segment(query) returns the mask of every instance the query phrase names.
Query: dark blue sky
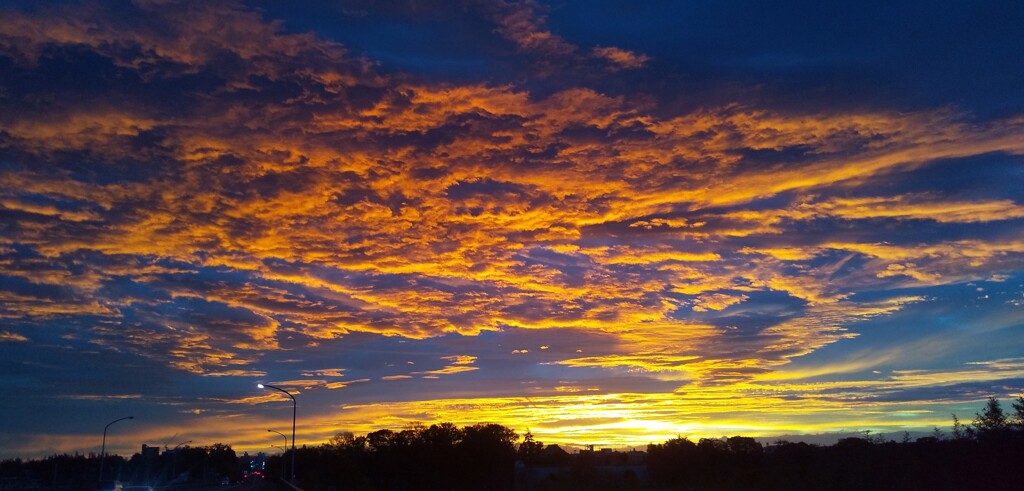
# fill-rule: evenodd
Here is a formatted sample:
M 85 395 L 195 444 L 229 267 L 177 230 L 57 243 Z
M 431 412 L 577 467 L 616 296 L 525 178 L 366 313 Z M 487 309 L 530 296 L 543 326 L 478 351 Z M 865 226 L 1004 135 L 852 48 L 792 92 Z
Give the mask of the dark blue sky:
M 592 76 L 587 81 L 614 93 L 646 93 L 665 103 L 700 107 L 743 100 L 782 109 L 879 108 L 908 110 L 953 106 L 981 117 L 1016 114 L 1024 103 L 1024 60 L 1017 54 L 1024 50 L 1024 6 L 1014 2 L 903 1 L 899 2 L 820 2 L 654 1 L 642 3 L 598 0 L 592 2 L 512 3 L 535 11 L 547 29 L 577 47 L 613 46 L 650 55 L 649 69 L 623 77 Z M 278 2 L 258 2 L 267 19 L 283 19 L 286 31 L 315 32 L 382 63 L 382 68 L 442 80 L 526 83 L 550 90 L 576 85 L 581 74 L 571 68 L 539 81 L 525 74 L 535 60 L 521 56 L 514 44 L 493 34 L 498 23 L 481 2 L 417 2 L 314 2 L 298 8 Z

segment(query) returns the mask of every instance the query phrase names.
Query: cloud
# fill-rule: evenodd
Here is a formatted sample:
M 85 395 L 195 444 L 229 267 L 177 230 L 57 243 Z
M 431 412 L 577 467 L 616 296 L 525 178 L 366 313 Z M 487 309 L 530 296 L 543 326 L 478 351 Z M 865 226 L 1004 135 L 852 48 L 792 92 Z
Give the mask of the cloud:
M 6 331 L 0 331 L 0 342 L 26 342 L 30 340 L 28 338 L 20 334 L 4 330 Z
M 617 69 L 635 69 L 643 67 L 651 58 L 645 55 L 614 47 L 595 47 L 592 51 L 595 56 L 607 59 L 612 62 Z
M 470 355 L 452 355 L 443 357 L 441 358 L 450 362 L 454 365 L 469 365 L 475 363 L 477 357 Z
M 409 375 L 399 374 L 401 375 L 393 375 L 381 377 L 382 380 L 389 381 L 408 379 L 413 378 L 411 377 L 413 376 Z
M 330 368 L 332 369 L 310 370 L 305 371 L 301 374 L 304 376 L 311 377 L 343 377 L 345 369 L 343 368 Z
M 693 308 L 696 311 L 721 310 L 744 301 L 749 297 L 741 295 L 739 296 L 731 296 L 719 293 L 714 293 L 699 296 Z
M 588 73 L 596 69 L 612 72 L 642 68 L 651 58 L 647 55 L 612 46 L 596 46 L 587 51 L 548 28 L 546 14 L 548 7 L 539 2 L 506 2 L 502 0 L 483 0 L 468 3 L 494 24 L 496 33 L 513 44 L 518 52 L 527 56 L 532 63 L 534 76 L 545 77 L 561 73 Z
M 141 394 L 81 394 L 77 395 L 71 395 L 61 396 L 59 397 L 75 400 L 106 400 L 129 399 L 141 399 L 145 396 Z
M 513 42 L 522 50 L 537 52 L 549 57 L 567 56 L 572 54 L 578 49 L 566 41 L 561 37 L 545 29 L 545 18 L 536 12 L 540 5 L 534 2 L 511 3 L 505 2 L 479 2 L 480 7 L 486 12 L 490 13 L 498 25 L 497 31 L 504 37 Z
M 922 199 L 915 199 L 909 202 L 914 197 L 885 197 L 831 200 L 823 203 L 808 204 L 801 207 L 815 214 L 840 217 L 846 219 L 885 218 L 934 220 L 941 223 L 971 223 L 1018 219 L 1024 217 L 1024 208 L 1011 200 L 1002 200 L 983 202 L 956 202 Z
M 422 375 L 425 377 L 436 377 L 442 375 L 447 375 L 478 370 L 479 368 L 475 366 L 471 366 L 477 361 L 477 357 L 470 355 L 451 355 L 440 358 L 447 361 L 451 364 L 440 369 L 417 372 L 411 372 L 415 375 Z
M 787 116 L 729 107 L 664 119 L 645 114 L 644 107 L 586 89 L 572 89 L 536 100 L 514 87 L 413 85 L 378 74 L 340 47 L 307 35 L 280 34 L 251 14 L 196 5 L 180 11 L 142 3 L 138 7 L 182 35 L 176 42 L 105 22 L 94 32 L 68 18 L 42 20 L 21 15 L 5 32 L 11 47 L 24 56 L 22 73 L 31 74 L 51 47 L 85 45 L 125 72 L 163 59 L 167 68 L 147 73 L 149 80 L 175 80 L 191 72 L 219 72 L 226 82 L 183 94 L 196 117 L 160 118 L 167 108 L 140 100 L 127 116 L 112 92 L 88 94 L 89 104 L 64 104 L 67 117 L 43 121 L 27 112 L 8 120 L 8 147 L 51 161 L 59 173 L 4 172 L 14 186 L 5 200 L 19 225 L 17 240 L 48 258 L 64 258 L 86 249 L 108 257 L 164 257 L 184 268 L 226 268 L 242 274 L 206 283 L 182 275 L 128 274 L 123 278 L 183 300 L 198 291 L 207 302 L 183 321 L 206 331 L 228 332 L 216 323 L 248 311 L 247 327 L 236 335 L 192 338 L 190 346 L 217 338 L 215 352 L 271 347 L 282 322 L 315 339 L 362 331 L 420 338 L 448 332 L 474 333 L 503 324 L 543 326 L 529 310 L 542 303 L 559 307 L 558 324 L 604 326 L 602 302 L 623 301 L 655 318 L 672 310 L 643 291 L 711 292 L 725 285 L 718 277 L 733 265 L 707 243 L 684 242 L 690 236 L 706 241 L 776 232 L 791 223 L 823 216 L 847 219 L 932 217 L 941 222 L 971 222 L 1018 217 L 1010 201 L 906 204 L 904 198 L 837 200 L 719 217 L 750 222 L 775 212 L 770 230 L 754 228 L 740 235 L 697 219 L 657 217 L 682 208 L 699 217 L 710 217 L 712 206 L 744 204 L 790 192 L 851 185 L 943 158 L 977 152 L 1016 151 L 1014 121 L 973 128 L 950 114 L 863 114 Z M 71 161 L 58 160 L 52 152 L 93 150 L 103 162 L 140 157 L 135 140 L 157 135 L 163 163 L 133 181 L 108 183 L 71 176 Z M 96 269 L 78 304 L 61 303 L 59 315 L 85 311 L 117 319 L 136 300 L 100 301 L 101 289 L 122 278 Z M 504 13 L 505 33 L 526 47 L 563 46 L 551 37 L 533 36 L 540 24 L 526 6 Z M 804 147 L 804 164 L 746 171 L 734 152 Z M 592 240 L 588 230 L 620 224 L 651 233 L 681 230 L 681 235 L 655 237 L 655 246 L 620 239 Z M 577 263 L 572 272 L 522 258 L 523 251 L 539 247 L 566 248 Z M 766 283 L 810 299 L 818 296 L 777 275 Z M 22 203 L 31 198 L 86 207 L 88 213 Z M 883 246 L 826 244 L 815 250 L 845 249 L 874 255 Z M 675 285 L 668 266 L 688 267 L 694 286 Z M 240 62 L 228 69 L 211 62 L 218 52 L 232 52 Z M 194 371 L 203 363 L 224 364 L 226 359 L 214 354 L 202 362 L 178 365 Z M 276 84 L 292 85 L 291 99 L 275 100 Z M 807 259 L 816 254 L 790 246 L 786 258 Z M 238 81 L 260 77 L 278 81 L 262 87 Z M 142 54 L 117 47 L 129 42 L 149 48 Z M 214 36 L 206 28 L 219 22 L 230 27 Z M 356 102 L 356 88 L 365 88 L 371 95 Z M 149 312 L 147 323 L 169 315 Z M 81 135 L 83 139 L 53 139 L 55 135 Z M 219 95 L 216 101 L 201 102 L 210 91 Z M 267 42 L 245 41 L 261 33 Z M 598 131 L 600 145 L 585 133 Z

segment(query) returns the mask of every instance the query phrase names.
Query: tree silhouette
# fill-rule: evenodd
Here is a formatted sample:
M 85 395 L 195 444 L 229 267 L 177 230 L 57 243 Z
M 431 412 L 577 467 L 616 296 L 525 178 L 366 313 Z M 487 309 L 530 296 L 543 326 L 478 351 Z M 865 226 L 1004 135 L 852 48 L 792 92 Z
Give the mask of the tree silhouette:
M 1024 431 L 1024 395 L 1019 395 L 1017 400 L 1012 403 L 1012 407 L 1014 408 L 1014 423 L 1017 427 L 1018 430 Z
M 685 437 L 678 437 L 661 444 L 652 444 L 648 446 L 648 468 L 655 483 L 661 485 L 670 485 L 691 480 L 696 470 L 697 445 Z
M 976 418 L 973 423 L 974 429 L 982 436 L 988 436 L 1003 432 L 1009 427 L 1007 418 L 998 400 L 990 396 L 982 413 L 975 413 Z
M 536 463 L 542 454 L 544 446 L 543 442 L 536 441 L 530 431 L 528 431 L 524 436 L 523 442 L 519 445 L 518 454 L 519 459 L 528 464 Z
M 465 477 L 477 483 L 476 489 L 502 489 L 507 487 L 512 483 L 514 475 L 515 445 L 518 436 L 512 429 L 496 424 L 478 424 L 463 428 L 463 436 L 459 446 L 461 461 L 466 467 L 464 471 Z
M 970 428 L 966 427 L 960 421 L 956 414 L 952 414 L 952 430 L 953 436 L 955 440 L 962 440 L 967 439 L 970 435 Z
M 395 444 L 395 434 L 392 430 L 382 429 L 370 433 L 366 435 L 367 443 L 370 449 L 378 452 L 390 450 Z
M 238 463 L 238 459 L 236 454 L 230 446 L 220 443 L 216 443 L 208 447 L 207 466 L 209 471 L 215 473 L 221 477 L 229 477 L 234 478 L 237 473 Z
M 733 437 L 729 437 L 726 442 L 731 453 L 738 455 L 760 455 L 764 448 L 755 439 L 750 437 L 735 436 Z

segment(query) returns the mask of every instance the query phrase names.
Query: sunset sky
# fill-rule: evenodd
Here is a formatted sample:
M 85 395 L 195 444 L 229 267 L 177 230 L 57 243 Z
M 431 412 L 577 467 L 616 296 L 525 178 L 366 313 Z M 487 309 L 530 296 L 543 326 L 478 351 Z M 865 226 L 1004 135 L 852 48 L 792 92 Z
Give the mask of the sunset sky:
M 229 443 L 241 452 L 271 451 L 291 426 L 291 400 L 255 384 L 276 384 L 297 394 L 299 445 L 322 443 L 338 432 L 405 428 L 410 422 L 499 423 L 548 443 L 642 446 L 672 438 L 948 429 L 952 412 L 969 422 L 986 397 L 1017 397 L 1024 385 L 1024 2 L 880 1 L 347 0 L 222 2 L 165 0 L 54 2 L 0 1 L 0 457 L 98 451 L 104 424 L 131 415 L 111 429 L 107 449 L 127 455 L 147 445 Z

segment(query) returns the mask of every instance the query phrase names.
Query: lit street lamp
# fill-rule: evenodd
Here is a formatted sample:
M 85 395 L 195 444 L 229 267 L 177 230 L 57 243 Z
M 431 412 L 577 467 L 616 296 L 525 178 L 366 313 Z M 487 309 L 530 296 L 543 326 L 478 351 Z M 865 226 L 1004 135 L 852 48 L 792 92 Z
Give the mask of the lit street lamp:
M 105 441 L 108 428 L 112 425 L 118 422 L 125 420 L 133 419 L 133 416 L 128 416 L 112 421 L 105 426 L 103 432 L 102 446 L 101 449 L 100 464 L 99 481 L 103 480 L 105 457 Z
M 256 386 L 261 389 L 268 388 L 279 391 L 287 395 L 292 399 L 293 405 L 293 419 L 291 443 L 291 449 L 292 453 L 291 458 L 291 482 L 295 482 L 295 440 L 296 418 L 296 410 L 297 404 L 293 395 L 284 389 L 272 385 L 260 383 Z

